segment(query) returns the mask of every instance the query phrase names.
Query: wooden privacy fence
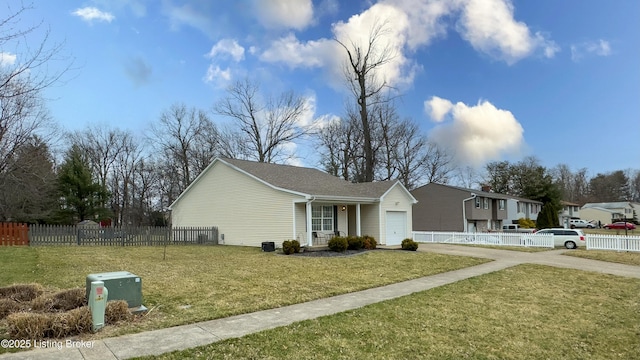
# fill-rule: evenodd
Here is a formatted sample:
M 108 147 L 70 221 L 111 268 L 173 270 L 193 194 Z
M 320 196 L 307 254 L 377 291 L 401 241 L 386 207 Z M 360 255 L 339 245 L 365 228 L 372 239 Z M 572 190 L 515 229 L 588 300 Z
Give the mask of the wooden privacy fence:
M 0 223 L 0 246 L 27 245 L 29 245 L 28 231 L 28 227 L 26 224 L 14 223 Z
M 206 245 L 218 243 L 218 227 L 110 227 L 106 228 L 94 227 L 85 227 L 61 225 L 32 225 L 28 226 L 24 224 L 0 224 L 0 245 L 21 245 L 44 246 L 50 245 L 103 246 L 149 246 L 197 244 Z

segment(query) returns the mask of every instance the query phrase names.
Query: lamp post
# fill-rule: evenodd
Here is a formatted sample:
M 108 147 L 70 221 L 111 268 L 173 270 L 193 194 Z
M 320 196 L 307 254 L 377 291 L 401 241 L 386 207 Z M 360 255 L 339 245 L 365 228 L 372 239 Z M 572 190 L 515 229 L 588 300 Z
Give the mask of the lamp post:
M 475 193 L 471 193 L 471 196 L 468 198 L 462 200 L 462 208 L 463 228 L 463 232 L 467 232 L 468 228 L 468 223 L 466 217 L 466 212 L 465 205 L 466 201 L 470 200 L 475 199 L 477 195 Z

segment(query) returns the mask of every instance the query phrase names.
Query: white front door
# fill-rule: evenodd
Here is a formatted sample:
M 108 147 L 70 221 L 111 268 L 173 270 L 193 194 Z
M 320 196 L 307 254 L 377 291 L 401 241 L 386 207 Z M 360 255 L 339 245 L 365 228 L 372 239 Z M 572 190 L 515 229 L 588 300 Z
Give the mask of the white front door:
M 386 245 L 400 245 L 403 239 L 407 238 L 407 231 L 406 227 L 407 221 L 407 213 L 399 211 L 386 211 Z

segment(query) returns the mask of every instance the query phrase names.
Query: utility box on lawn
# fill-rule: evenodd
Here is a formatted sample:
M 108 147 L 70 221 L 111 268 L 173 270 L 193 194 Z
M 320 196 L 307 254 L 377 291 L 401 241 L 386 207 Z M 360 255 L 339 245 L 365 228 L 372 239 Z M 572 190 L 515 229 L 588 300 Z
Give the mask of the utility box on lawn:
M 94 274 L 88 275 L 86 279 L 87 300 L 89 296 L 92 282 L 101 281 L 104 283 L 104 287 L 108 289 L 108 295 L 109 301 L 114 300 L 126 300 L 129 308 L 142 308 L 141 312 L 147 309 L 142 304 L 142 283 L 140 277 L 129 272 L 123 271 L 119 271 L 117 272 L 113 272 Z

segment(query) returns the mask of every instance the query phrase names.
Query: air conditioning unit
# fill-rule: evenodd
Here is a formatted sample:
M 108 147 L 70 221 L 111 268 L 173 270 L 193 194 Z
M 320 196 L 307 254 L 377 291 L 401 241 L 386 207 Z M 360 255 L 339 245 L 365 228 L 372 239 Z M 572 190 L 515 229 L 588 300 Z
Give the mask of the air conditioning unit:
M 92 281 L 102 281 L 107 289 L 108 291 L 108 301 L 117 300 L 126 300 L 129 308 L 136 308 L 133 312 L 147 311 L 146 309 L 142 304 L 142 283 L 140 277 L 129 272 L 123 271 L 116 272 L 112 272 L 93 274 L 89 274 L 86 279 L 86 295 L 88 300 Z

